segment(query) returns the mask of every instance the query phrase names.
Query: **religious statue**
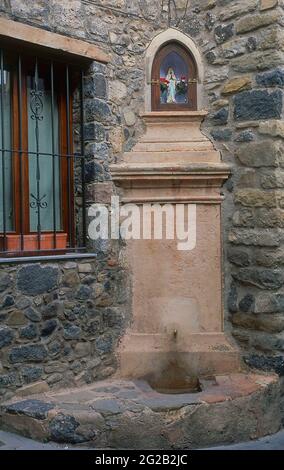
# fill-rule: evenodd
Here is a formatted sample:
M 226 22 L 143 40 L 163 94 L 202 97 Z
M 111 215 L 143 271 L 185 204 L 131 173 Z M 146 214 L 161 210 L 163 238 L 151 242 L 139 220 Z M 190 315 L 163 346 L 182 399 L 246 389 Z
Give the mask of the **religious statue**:
M 166 78 L 168 82 L 167 102 L 168 103 L 176 103 L 176 89 L 177 79 L 174 71 L 172 67 L 169 67 Z

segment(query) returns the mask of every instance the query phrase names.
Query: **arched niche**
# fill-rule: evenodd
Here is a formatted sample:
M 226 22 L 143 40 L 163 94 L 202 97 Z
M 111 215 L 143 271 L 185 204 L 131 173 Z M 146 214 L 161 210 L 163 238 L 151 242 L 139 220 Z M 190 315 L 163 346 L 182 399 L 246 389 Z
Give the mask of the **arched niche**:
M 197 111 L 197 66 L 193 56 L 180 43 L 174 42 L 170 42 L 162 46 L 158 51 L 153 62 L 151 78 L 152 92 L 151 107 L 152 111 Z
M 188 85 L 192 93 L 195 93 L 196 97 L 193 97 L 193 105 L 185 106 L 185 110 L 198 110 L 202 109 L 202 88 L 204 73 L 202 58 L 197 46 L 191 38 L 174 28 L 169 29 L 157 35 L 151 42 L 146 51 L 146 79 L 145 88 L 146 92 L 145 101 L 145 108 L 146 112 L 157 110 L 157 106 L 153 105 L 153 94 L 160 95 L 160 77 L 155 77 L 153 73 L 155 68 L 155 64 L 159 61 L 159 56 L 161 53 L 161 66 L 163 67 L 162 61 L 165 60 L 164 67 L 167 67 L 167 52 L 170 54 L 175 49 L 187 63 L 186 54 L 188 58 L 188 62 L 192 61 L 192 66 L 195 70 L 190 72 L 189 76 L 183 75 L 187 79 L 196 81 Z M 170 108 L 174 111 L 179 110 L 179 106 L 176 110 L 172 103 Z M 181 76 L 182 65 L 180 68 L 180 74 Z M 169 111 L 170 109 L 165 109 L 165 111 Z M 166 72 L 162 70 L 163 73 L 168 73 Z M 156 102 L 158 100 L 156 95 Z

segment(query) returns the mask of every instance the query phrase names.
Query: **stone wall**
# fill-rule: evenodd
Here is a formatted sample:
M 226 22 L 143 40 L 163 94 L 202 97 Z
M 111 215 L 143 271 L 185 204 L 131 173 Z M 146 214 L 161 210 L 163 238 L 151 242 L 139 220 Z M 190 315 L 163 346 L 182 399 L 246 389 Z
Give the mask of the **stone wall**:
M 82 38 L 102 46 L 113 58 L 108 66 L 94 64 L 86 81 L 87 102 L 86 107 L 86 150 L 88 155 L 87 178 L 89 185 L 89 201 L 107 202 L 113 189 L 107 164 L 119 161 L 124 150 L 130 150 L 145 129 L 139 114 L 144 111 L 145 51 L 154 36 L 171 26 L 179 29 L 195 41 L 203 57 L 205 70 L 204 91 L 204 105 L 210 113 L 203 125 L 203 130 L 222 152 L 223 160 L 232 166 L 232 176 L 224 188 L 225 198 L 223 216 L 225 251 L 224 256 L 225 310 L 226 326 L 233 333 L 249 363 L 265 369 L 272 368 L 282 374 L 284 369 L 284 308 L 283 193 L 284 181 L 282 148 L 284 135 L 283 114 L 284 61 L 283 52 L 283 0 L 176 0 L 176 9 L 173 2 L 157 0 L 96 0 L 44 0 L 31 2 L 27 0 L 5 0 L 0 3 L 1 15 L 74 37 Z M 8 361 L 3 370 L 4 381 L 18 380 L 16 363 L 11 362 L 11 357 L 19 357 L 20 352 L 12 353 L 23 342 L 40 344 L 45 348 L 45 339 L 39 337 L 45 321 L 10 327 L 7 318 L 20 308 L 7 305 L 1 311 L 6 330 L 4 346 Z M 118 263 L 119 249 L 106 242 L 95 246 L 100 261 L 96 274 L 113 271 L 107 263 Z M 96 369 L 95 378 L 113 366 L 113 355 L 105 352 L 105 358 Z M 108 330 L 95 336 L 94 343 L 104 334 L 116 338 L 124 331 L 119 326 L 115 329 L 110 325 Z M 2 278 L 11 275 L 15 279 L 23 268 L 2 266 Z M 35 341 L 20 337 L 22 328 L 37 330 Z M 114 291 L 125 297 L 127 292 L 114 277 L 112 281 Z M 69 323 L 67 310 L 60 313 L 65 320 L 58 319 L 62 333 Z M 18 297 L 11 284 L 3 295 L 4 306 L 6 297 Z M 43 363 L 41 377 L 49 380 L 57 371 L 46 373 L 47 363 Z M 106 293 L 110 305 L 98 306 L 107 309 L 116 304 L 116 299 Z M 45 294 L 40 296 L 42 304 L 35 309 L 41 314 L 44 310 Z M 66 288 L 60 282 L 53 292 L 60 292 Z M 62 337 L 62 343 L 67 347 L 73 342 Z M 121 313 L 127 318 L 127 308 L 123 306 Z M 69 363 L 60 352 L 60 362 Z M 77 319 L 74 326 L 84 329 Z M 80 280 L 82 290 L 89 286 Z M 83 332 L 84 340 L 88 339 L 89 333 Z M 31 304 L 39 297 L 30 297 Z M 60 266 L 61 276 L 66 269 Z
M 20 386 L 22 393 L 45 390 L 49 387 L 63 387 L 79 385 L 107 377 L 116 371 L 116 358 L 114 353 L 118 339 L 124 329 L 125 321 L 125 283 L 124 274 L 114 260 L 104 262 L 90 258 L 86 261 L 77 262 L 73 261 L 2 266 L 0 270 L 0 349 L 1 353 L 0 372 L 0 399 L 8 397 Z

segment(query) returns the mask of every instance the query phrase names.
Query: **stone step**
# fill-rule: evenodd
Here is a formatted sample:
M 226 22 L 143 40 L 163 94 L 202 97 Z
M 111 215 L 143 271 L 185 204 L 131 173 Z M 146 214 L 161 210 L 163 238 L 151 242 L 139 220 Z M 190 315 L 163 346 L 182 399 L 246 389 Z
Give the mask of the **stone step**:
M 116 379 L 100 382 L 81 388 L 50 392 L 32 396 L 25 400 L 17 398 L 1 405 L 0 424 L 4 430 L 12 431 L 34 439 L 69 444 L 78 444 L 96 448 L 133 449 L 189 449 L 258 438 L 278 431 L 281 425 L 280 410 L 280 390 L 277 376 L 262 375 L 249 372 L 200 380 L 202 391 L 197 393 L 186 393 L 175 395 L 157 393 L 144 381 L 135 381 Z
M 124 163 L 153 163 L 171 163 L 172 165 L 180 163 L 220 163 L 220 156 L 219 152 L 212 150 L 184 151 L 177 151 L 179 152 L 169 151 L 165 152 L 159 151 L 136 151 L 128 152 L 124 154 Z
M 174 151 L 175 152 L 188 151 L 192 152 L 199 151 L 211 151 L 213 150 L 212 146 L 209 141 L 198 141 L 194 142 L 190 141 L 165 142 L 139 142 L 132 151 L 139 152 L 170 152 Z

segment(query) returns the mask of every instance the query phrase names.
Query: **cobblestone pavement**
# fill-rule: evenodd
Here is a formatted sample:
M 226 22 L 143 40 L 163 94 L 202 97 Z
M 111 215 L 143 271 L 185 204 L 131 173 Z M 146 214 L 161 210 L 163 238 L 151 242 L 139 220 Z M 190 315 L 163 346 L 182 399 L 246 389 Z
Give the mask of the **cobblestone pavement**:
M 61 446 L 55 443 L 45 444 L 22 437 L 8 432 L 0 431 L 0 450 L 63 450 L 74 449 L 73 447 Z M 232 445 L 212 448 L 212 450 L 279 450 L 284 450 L 284 429 L 278 433 L 272 436 L 255 441 Z M 84 448 L 77 447 L 76 449 L 84 450 Z

